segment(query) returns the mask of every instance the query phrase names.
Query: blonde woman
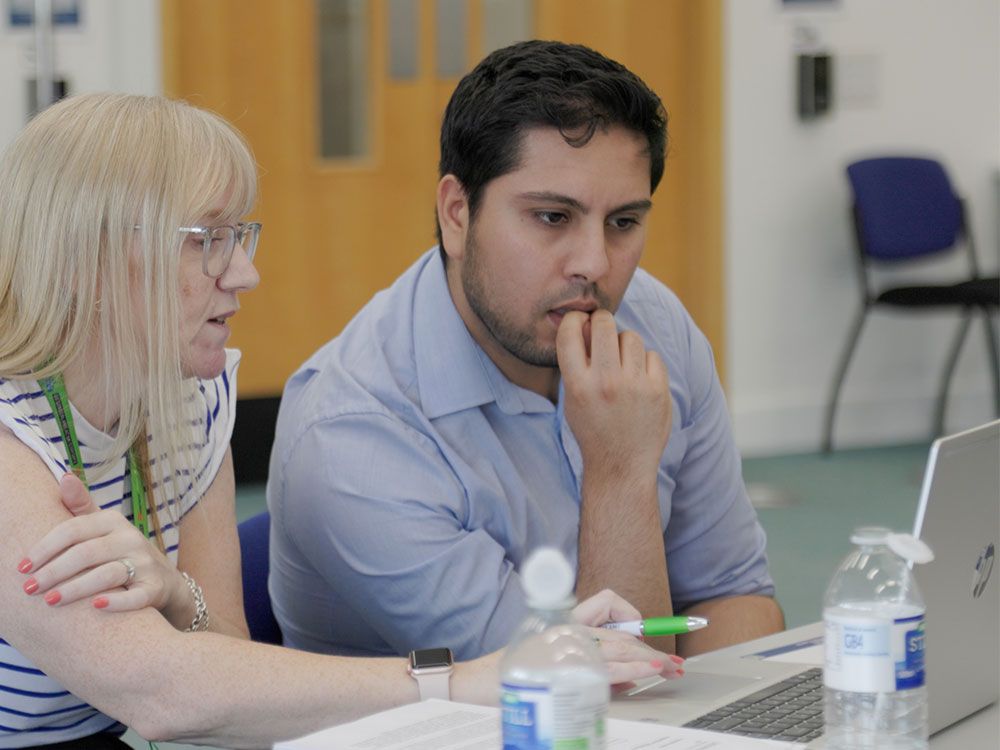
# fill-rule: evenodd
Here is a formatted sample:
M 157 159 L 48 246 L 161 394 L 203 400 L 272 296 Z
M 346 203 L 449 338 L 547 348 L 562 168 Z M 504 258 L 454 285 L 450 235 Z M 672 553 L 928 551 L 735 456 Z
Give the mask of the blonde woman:
M 0 530 L 0 746 L 125 747 L 117 737 L 130 725 L 147 739 L 182 739 L 232 747 L 261 746 L 418 698 L 402 659 L 353 659 L 317 655 L 249 642 L 242 608 L 230 441 L 239 353 L 225 348 L 240 294 L 252 290 L 260 280 L 252 262 L 261 226 L 247 220 L 256 192 L 255 163 L 240 136 L 217 116 L 176 101 L 124 95 L 84 95 L 60 102 L 36 117 L 0 158 Z M 613 682 L 677 671 L 675 662 L 625 635 L 602 637 Z M 458 665 L 450 681 L 456 700 L 495 702 L 496 656 Z M 639 616 L 632 606 L 607 591 L 580 606 L 578 615 L 589 624 Z

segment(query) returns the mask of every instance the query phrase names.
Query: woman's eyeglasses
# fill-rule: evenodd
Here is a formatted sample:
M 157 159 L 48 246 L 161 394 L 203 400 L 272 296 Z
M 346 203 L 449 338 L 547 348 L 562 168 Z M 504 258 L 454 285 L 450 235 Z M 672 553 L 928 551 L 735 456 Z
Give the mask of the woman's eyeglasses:
M 237 240 L 251 262 L 257 247 L 262 226 L 258 221 L 213 227 L 180 227 L 179 231 L 200 238 L 203 250 L 203 271 L 206 276 L 215 279 L 223 275 L 229 266 Z

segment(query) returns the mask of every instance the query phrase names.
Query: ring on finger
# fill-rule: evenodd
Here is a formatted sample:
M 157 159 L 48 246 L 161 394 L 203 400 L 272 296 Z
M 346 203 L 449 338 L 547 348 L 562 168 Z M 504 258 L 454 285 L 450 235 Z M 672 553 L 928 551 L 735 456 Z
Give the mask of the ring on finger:
M 131 560 L 127 558 L 120 558 L 119 562 L 125 566 L 127 575 L 126 580 L 123 585 L 127 590 L 133 583 L 135 578 L 136 572 L 135 566 Z

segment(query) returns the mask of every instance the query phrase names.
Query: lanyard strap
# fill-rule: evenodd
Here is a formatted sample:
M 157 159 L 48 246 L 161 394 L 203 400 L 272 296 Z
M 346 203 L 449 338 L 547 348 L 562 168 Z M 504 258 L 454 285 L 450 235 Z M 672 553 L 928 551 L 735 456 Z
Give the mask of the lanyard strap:
M 62 436 L 71 470 L 89 489 L 73 420 L 72 413 L 62 374 L 38 380 L 47 399 Z M 128 451 L 128 462 L 131 487 L 131 496 L 133 516 L 132 522 L 147 538 L 149 529 L 145 488 L 135 448 Z

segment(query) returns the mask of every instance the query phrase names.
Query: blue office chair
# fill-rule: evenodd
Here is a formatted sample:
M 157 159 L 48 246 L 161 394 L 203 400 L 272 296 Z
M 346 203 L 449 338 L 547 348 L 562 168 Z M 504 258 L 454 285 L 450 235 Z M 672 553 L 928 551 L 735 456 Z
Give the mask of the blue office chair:
M 238 526 L 242 563 L 242 574 L 244 609 L 252 641 L 277 644 L 282 644 L 282 633 L 273 613 L 267 587 L 269 564 L 269 536 L 270 516 L 266 511 L 241 522 Z
M 964 203 L 955 193 L 942 164 L 931 159 L 894 157 L 866 159 L 849 164 L 847 173 L 854 200 L 853 217 L 862 300 L 836 371 L 827 405 L 822 446 L 824 453 L 831 450 L 836 409 L 842 384 L 868 312 L 875 306 L 885 306 L 913 310 L 950 307 L 961 310 L 961 321 L 947 358 L 937 401 L 934 427 L 936 436 L 943 433 L 948 387 L 973 315 L 980 312 L 984 321 L 994 389 L 995 409 L 1000 416 L 1000 368 L 996 335 L 991 316 L 1000 306 L 1000 277 L 980 277 L 972 233 L 968 225 Z M 908 262 L 959 250 L 964 247 L 967 256 L 968 277 L 946 283 L 886 288 L 879 291 L 873 290 L 868 273 L 869 265 L 902 266 Z

